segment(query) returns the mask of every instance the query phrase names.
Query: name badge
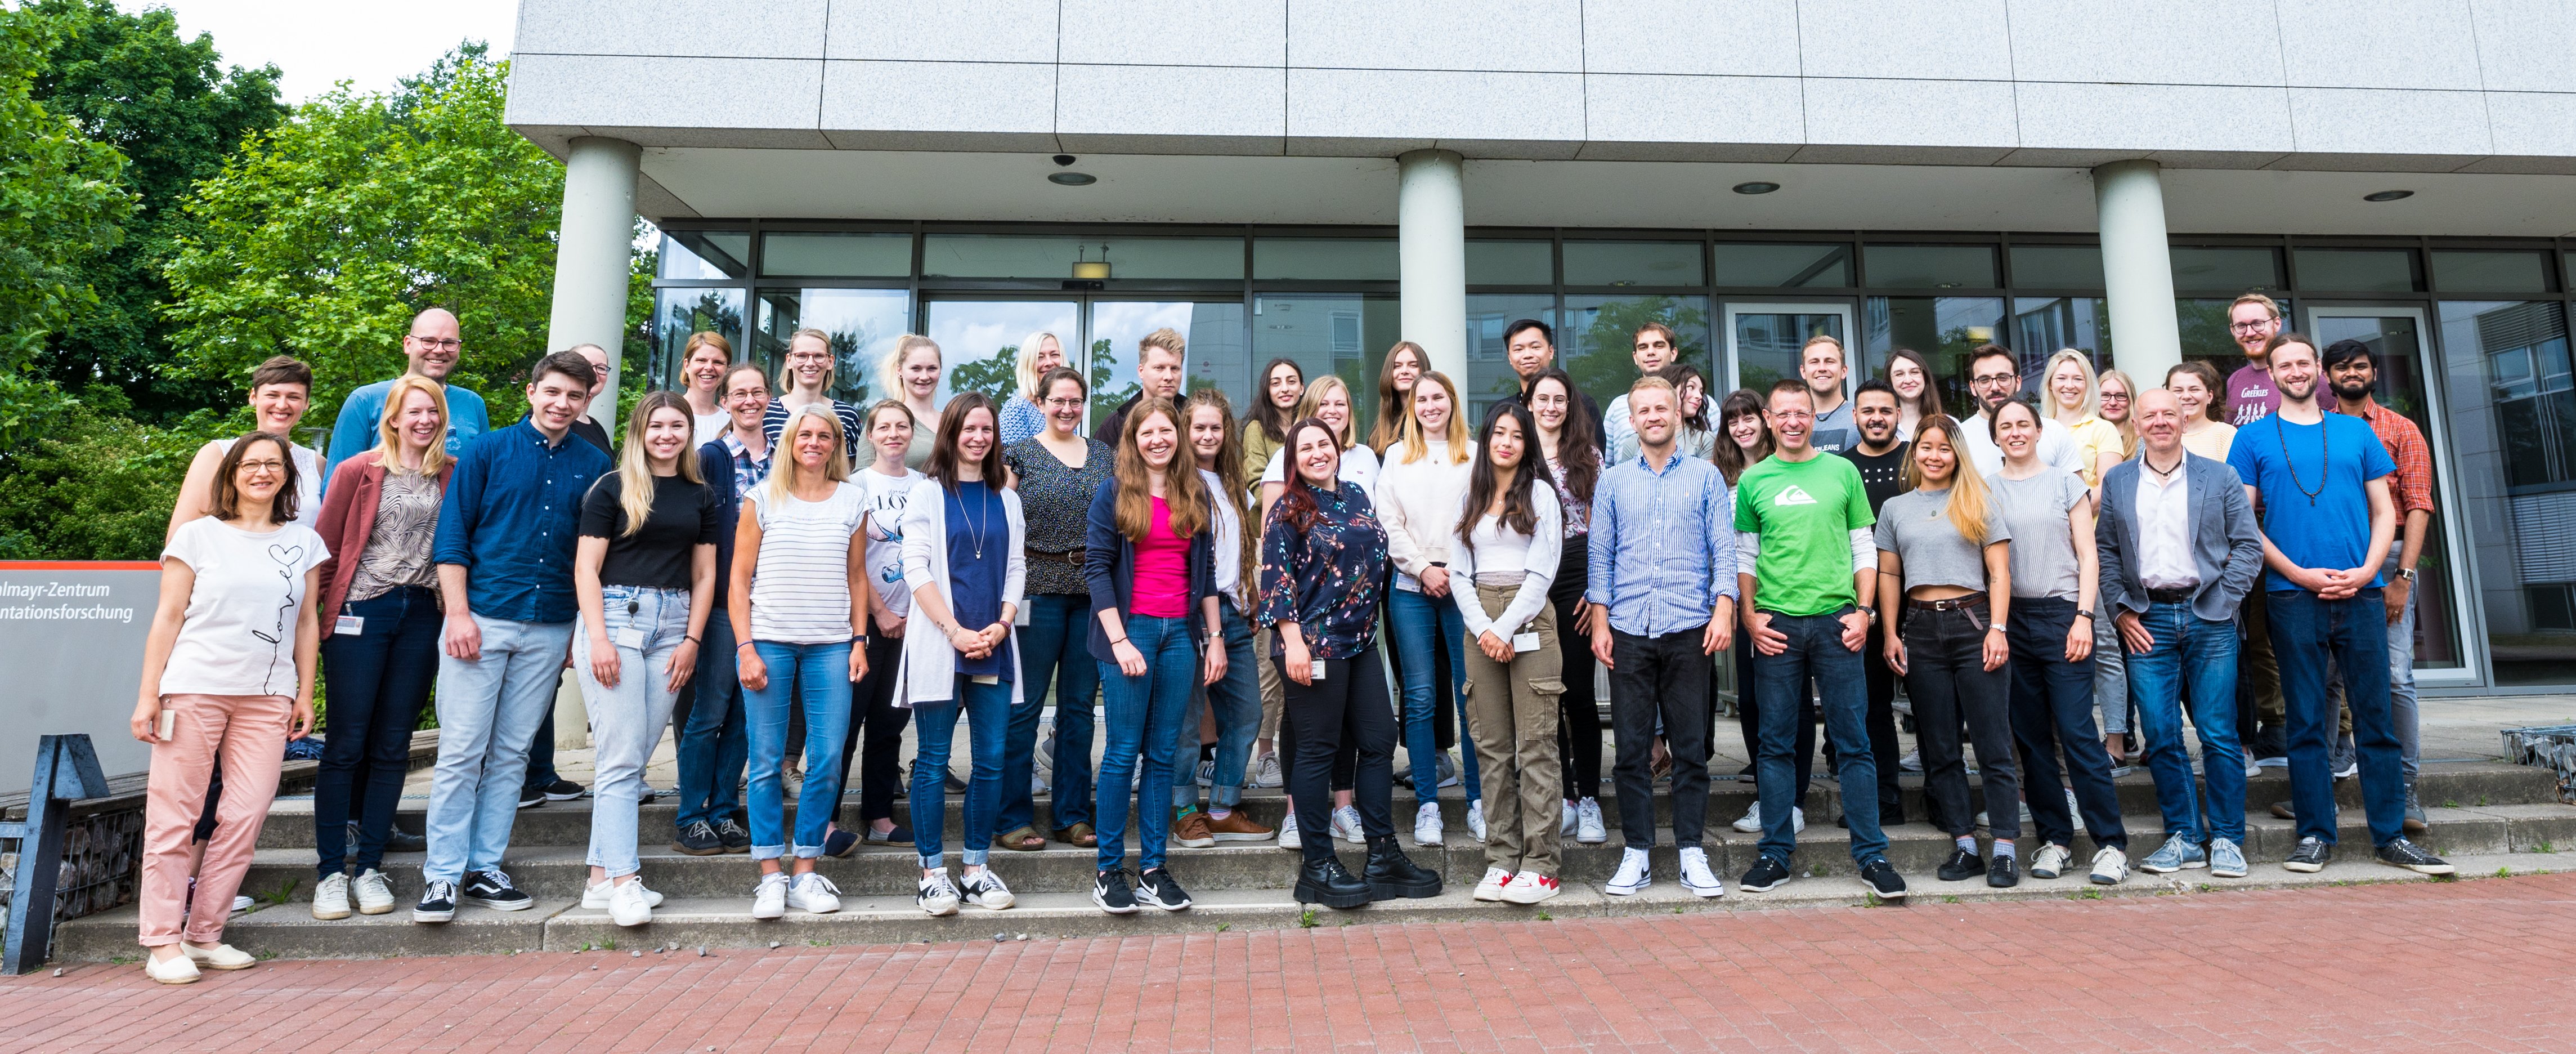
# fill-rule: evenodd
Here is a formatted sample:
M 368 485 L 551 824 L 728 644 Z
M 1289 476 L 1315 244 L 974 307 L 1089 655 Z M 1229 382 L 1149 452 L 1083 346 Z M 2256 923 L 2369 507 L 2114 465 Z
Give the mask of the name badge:
M 642 629 L 634 627 L 627 627 L 617 630 L 613 636 L 614 644 L 620 648 L 641 651 L 645 647 L 646 635 Z
M 1310 680 L 1319 682 L 1325 680 L 1327 667 L 1325 661 L 1320 659 L 1310 659 Z
M 970 683 L 977 685 L 996 685 L 1000 682 L 998 675 L 970 675 Z
M 1534 632 L 1525 632 L 1513 636 L 1511 641 L 1513 649 L 1516 653 L 1524 653 L 1538 650 L 1541 646 L 1541 640 L 1540 635 Z
M 363 631 L 363 617 L 348 615 L 339 615 L 336 619 L 334 635 L 360 635 Z

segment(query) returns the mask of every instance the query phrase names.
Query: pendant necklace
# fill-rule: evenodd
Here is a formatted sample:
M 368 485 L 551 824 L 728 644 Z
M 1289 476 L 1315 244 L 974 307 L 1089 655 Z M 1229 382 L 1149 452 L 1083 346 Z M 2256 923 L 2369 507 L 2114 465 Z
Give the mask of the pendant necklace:
M 989 507 L 986 503 L 987 495 L 979 494 L 976 506 L 984 513 L 982 525 L 978 525 L 971 516 L 967 521 L 974 544 L 974 556 L 979 561 L 983 558 L 986 529 L 989 525 L 991 515 Z
M 2280 414 L 2276 411 L 2272 416 L 2275 421 L 2276 435 L 2281 441 L 2284 462 L 2295 488 L 2307 497 L 2309 505 L 2313 507 L 2325 487 L 2328 468 L 2328 437 L 2326 428 L 2321 419 L 2320 424 L 2320 467 L 2321 477 L 2319 487 L 2311 492 L 2299 479 L 2295 469 L 2295 463 L 2288 453 L 2285 430 L 2280 422 Z

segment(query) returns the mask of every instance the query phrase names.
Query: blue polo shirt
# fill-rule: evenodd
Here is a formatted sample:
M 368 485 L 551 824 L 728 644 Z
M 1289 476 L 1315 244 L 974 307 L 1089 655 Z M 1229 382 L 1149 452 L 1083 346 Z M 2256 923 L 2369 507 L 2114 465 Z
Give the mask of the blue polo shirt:
M 2365 418 L 2326 412 L 2320 424 L 2301 424 L 2285 421 L 2275 412 L 2239 427 L 2227 460 L 2245 482 L 2260 490 L 2262 530 L 2274 545 L 2297 566 L 2318 569 L 2348 569 L 2363 566 L 2371 537 L 2366 482 L 2393 474 L 2397 467 Z M 2300 588 L 2275 572 L 2266 570 L 2266 591 L 2288 591 Z M 2374 572 L 2372 587 L 2384 586 L 2383 577 Z
M 524 421 L 470 440 L 459 457 L 441 504 L 434 546 L 435 563 L 461 565 L 468 573 L 468 602 L 473 613 L 487 618 L 540 623 L 570 622 L 578 612 L 572 586 L 572 571 L 582 499 L 593 482 L 613 468 L 609 456 L 568 434 L 551 445 L 532 423 Z
M 325 483 L 340 462 L 379 445 L 381 417 L 393 380 L 386 380 L 356 388 L 345 398 L 330 437 L 324 469 Z M 460 456 L 465 443 L 489 430 L 486 404 L 476 392 L 453 384 L 444 386 L 449 419 L 445 448 L 450 457 Z

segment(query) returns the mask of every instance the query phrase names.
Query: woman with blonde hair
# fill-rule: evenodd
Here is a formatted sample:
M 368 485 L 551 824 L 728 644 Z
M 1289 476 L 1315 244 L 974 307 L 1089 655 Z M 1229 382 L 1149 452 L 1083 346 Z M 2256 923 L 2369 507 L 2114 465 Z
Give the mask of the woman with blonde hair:
M 1316 419 L 1332 430 L 1344 453 L 1338 461 L 1337 478 L 1357 485 L 1364 491 L 1374 491 L 1382 468 L 1375 450 L 1358 441 L 1356 411 L 1348 384 L 1337 375 L 1323 374 L 1307 385 L 1295 415 L 1297 420 Z M 1276 502 L 1287 484 L 1286 451 L 1285 446 L 1273 453 L 1260 476 L 1261 497 L 1265 518 L 1269 507 Z
M 1017 347 L 1015 366 L 1015 397 L 1004 401 L 1001 414 L 1000 441 L 1007 447 L 1038 435 L 1048 425 L 1040 379 L 1053 370 L 1068 365 L 1061 341 L 1052 333 L 1039 331 L 1028 334 Z
M 695 446 L 714 441 L 731 427 L 731 415 L 723 405 L 723 386 L 733 364 L 733 352 L 729 341 L 718 333 L 703 331 L 690 334 L 684 348 L 680 368 L 685 395 L 694 424 Z
M 2120 370 L 2112 369 L 2100 372 L 2097 384 L 2098 417 L 2118 429 L 2122 438 L 2118 459 L 2124 461 L 2136 456 L 2139 441 L 2132 408 L 2137 391 L 2136 383 Z
M 911 410 L 916 421 L 936 433 L 942 420 L 942 408 L 936 397 L 944 378 L 944 355 L 939 345 L 930 337 L 919 334 L 903 334 L 880 364 L 880 381 L 888 397 L 900 400 Z M 925 445 L 916 444 L 907 456 L 907 467 L 919 469 L 927 462 L 930 451 Z
M 2067 428 L 2078 448 L 2078 461 L 2075 471 L 2088 487 L 2098 487 L 2102 472 L 2122 460 L 2123 438 L 2118 427 L 2097 416 L 2095 372 L 2087 354 L 2069 347 L 2050 356 L 2043 377 L 2051 417 Z
M 1377 408 L 1368 443 L 1373 451 L 1382 457 L 1393 444 L 1401 439 L 1416 384 L 1427 368 L 1427 354 L 1416 342 L 1400 341 L 1389 350 L 1382 363 L 1378 385 Z
M 1446 833 L 1437 800 L 1436 672 L 1440 654 L 1446 655 L 1461 741 L 1471 742 L 1464 702 L 1466 678 L 1465 624 L 1454 598 L 1448 564 L 1460 506 L 1472 474 L 1477 445 L 1463 419 L 1464 408 L 1449 377 L 1435 371 L 1423 373 L 1414 386 L 1396 444 L 1390 447 L 1374 496 L 1395 572 L 1387 599 L 1400 679 L 1404 736 L 1416 809 L 1413 833 L 1418 846 L 1442 845 Z M 1463 752 L 1462 791 L 1468 803 L 1466 826 L 1479 841 L 1486 835 L 1478 763 L 1473 747 Z

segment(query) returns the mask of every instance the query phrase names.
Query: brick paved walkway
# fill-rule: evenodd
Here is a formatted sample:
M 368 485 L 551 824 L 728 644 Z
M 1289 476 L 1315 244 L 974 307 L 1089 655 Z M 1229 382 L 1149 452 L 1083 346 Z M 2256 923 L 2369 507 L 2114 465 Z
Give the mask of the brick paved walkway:
M 862 950 L 557 954 L 348 962 L 274 962 L 179 989 L 151 985 L 135 966 L 91 966 L 0 982 L 0 1050 L 329 1048 L 380 1051 L 972 1051 L 1494 1050 L 1963 1051 L 2027 1050 L 2568 1051 L 2576 1040 L 2576 875 L 2141 899 L 1694 914 L 1667 919 L 1427 925 Z

